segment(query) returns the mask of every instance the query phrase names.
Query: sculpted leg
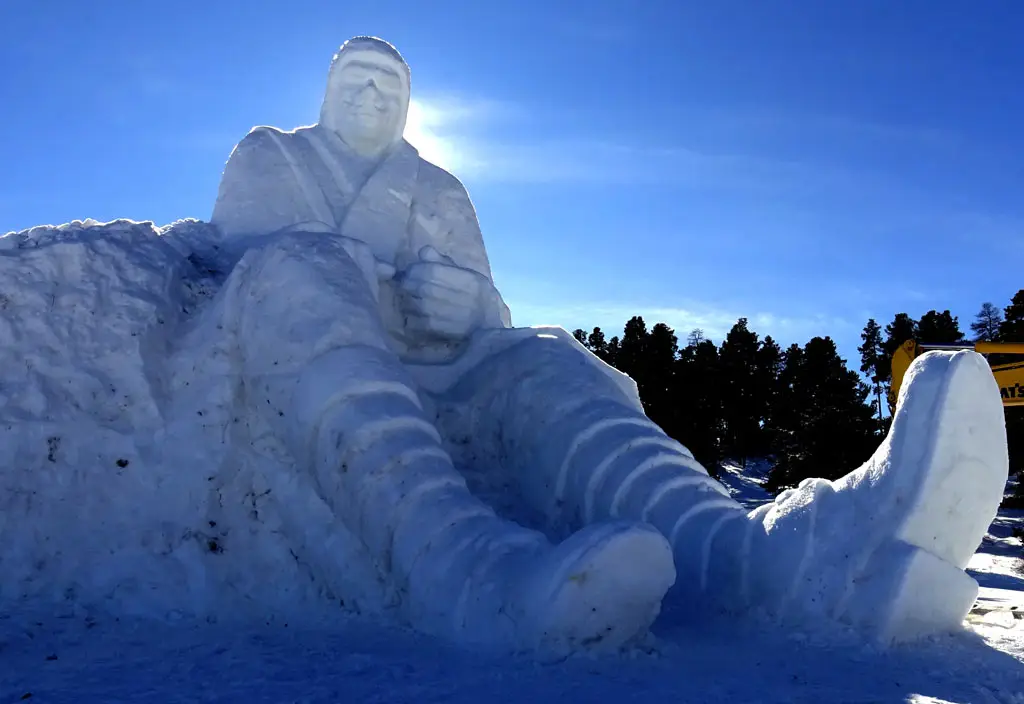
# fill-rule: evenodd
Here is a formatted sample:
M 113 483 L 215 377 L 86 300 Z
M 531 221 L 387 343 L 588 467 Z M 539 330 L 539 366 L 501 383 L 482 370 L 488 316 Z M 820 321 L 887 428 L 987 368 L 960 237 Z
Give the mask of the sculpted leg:
M 814 623 L 826 618 L 846 623 L 882 640 L 898 640 L 956 627 L 972 604 L 978 586 L 963 571 L 997 508 L 1008 471 L 999 395 L 984 360 L 972 353 L 932 354 L 919 359 L 904 389 L 889 438 L 866 465 L 839 481 L 810 480 L 749 514 L 688 453 L 644 416 L 633 386 L 597 360 L 562 331 L 551 330 L 522 342 L 473 370 L 449 395 L 450 422 L 475 440 L 483 455 L 514 470 L 527 500 L 547 517 L 553 531 L 568 531 L 606 518 L 648 521 L 671 541 L 678 577 L 674 590 L 681 603 L 706 608 L 711 601 L 727 611 L 755 607 L 785 622 Z
M 406 617 L 415 628 L 455 640 L 504 647 L 549 648 L 583 647 L 596 641 L 615 646 L 645 633 L 674 575 L 670 552 L 663 538 L 653 530 L 605 526 L 580 532 L 555 547 L 541 534 L 504 520 L 470 493 L 462 476 L 456 471 L 399 360 L 385 345 L 372 294 L 355 262 L 327 236 L 314 239 L 291 238 L 249 255 L 240 266 L 238 329 L 250 402 L 264 409 L 300 465 L 310 468 L 321 496 L 368 548 L 382 574 L 396 585 Z M 639 554 L 663 569 L 647 587 L 658 593 L 639 605 L 627 595 L 601 591 L 602 582 L 575 579 L 600 565 L 625 560 L 627 554 Z
M 500 462 L 515 474 L 525 499 L 547 519 L 550 532 L 563 534 L 602 520 L 630 519 L 650 523 L 673 544 L 678 578 L 675 589 L 688 589 L 701 581 L 703 549 L 719 525 L 745 519 L 747 513 L 680 443 L 673 440 L 645 416 L 631 380 L 604 365 L 562 331 L 552 331 L 526 339 L 469 372 L 444 400 L 448 424 L 473 440 L 480 461 Z

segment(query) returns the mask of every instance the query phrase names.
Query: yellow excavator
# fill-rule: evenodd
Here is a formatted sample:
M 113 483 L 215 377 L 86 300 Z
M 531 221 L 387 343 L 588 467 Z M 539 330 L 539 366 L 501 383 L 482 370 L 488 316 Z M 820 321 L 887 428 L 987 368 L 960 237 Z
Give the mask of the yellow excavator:
M 982 354 L 1019 355 L 1022 360 L 992 366 L 992 371 L 999 387 L 1004 407 L 1024 407 L 1024 343 L 1008 343 L 982 342 L 962 344 L 922 344 L 912 340 L 903 343 L 894 353 L 891 364 L 892 382 L 888 396 L 889 410 L 893 413 L 901 382 L 904 375 L 915 358 L 930 350 L 955 350 L 970 349 Z

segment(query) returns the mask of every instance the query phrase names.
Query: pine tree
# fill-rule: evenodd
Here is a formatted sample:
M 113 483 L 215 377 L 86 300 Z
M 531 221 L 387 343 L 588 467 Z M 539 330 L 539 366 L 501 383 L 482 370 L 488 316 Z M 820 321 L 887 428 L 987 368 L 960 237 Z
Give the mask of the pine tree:
M 1010 304 L 1004 309 L 1003 320 L 999 327 L 998 340 L 1004 342 L 1024 342 L 1024 289 L 1020 289 L 1013 297 Z
M 699 328 L 694 328 L 689 333 L 687 337 L 687 347 L 696 347 L 706 340 L 706 338 L 703 330 Z
M 618 336 L 613 336 L 605 348 L 605 361 L 610 365 L 618 369 L 618 360 L 620 349 L 620 340 Z
M 906 313 L 897 313 L 891 322 L 886 325 L 884 329 L 886 336 L 883 346 L 886 353 L 890 354 L 904 342 L 911 339 L 916 339 L 918 328 L 917 320 Z
M 959 327 L 958 318 L 952 315 L 948 309 L 940 313 L 931 309 L 918 322 L 917 337 L 919 342 L 931 344 L 953 344 L 963 342 L 964 336 Z
M 674 436 L 678 434 L 676 405 L 674 401 L 676 361 L 678 352 L 678 341 L 674 331 L 663 322 L 654 325 L 647 337 L 644 351 L 643 368 L 644 386 L 641 397 L 649 417 L 669 435 Z
M 607 342 L 604 334 L 600 327 L 595 327 L 587 339 L 587 347 L 597 356 L 606 362 L 610 362 Z
M 800 376 L 802 372 L 804 351 L 800 345 L 794 343 L 783 352 L 776 387 L 776 400 L 766 431 L 773 461 L 773 466 L 765 485 L 769 491 L 779 491 L 799 469 L 801 460 L 800 433 L 805 415 L 808 411 L 800 384 Z
M 716 476 L 721 455 L 722 419 L 722 380 L 718 349 L 714 343 L 708 340 L 702 340 L 694 344 L 690 344 L 682 350 L 676 363 L 674 402 L 677 410 L 675 439 L 687 447 L 712 476 Z
M 671 373 L 672 365 L 676 358 L 678 351 L 678 340 L 674 330 L 664 323 L 660 322 L 653 326 L 647 338 L 647 349 L 648 363 L 655 374 L 662 373 L 667 376 Z
M 582 329 L 576 328 L 572 333 L 573 337 L 585 347 L 589 347 L 586 332 Z
M 906 313 L 898 313 L 890 323 L 885 326 L 886 337 L 882 344 L 882 350 L 884 355 L 879 372 L 879 376 L 883 389 L 884 395 L 888 398 L 891 388 L 892 377 L 891 366 L 894 353 L 902 344 L 910 340 L 918 340 L 918 322 Z
M 632 378 L 637 385 L 641 400 L 643 400 L 648 382 L 648 375 L 645 369 L 649 334 L 644 319 L 640 316 L 634 316 L 625 324 L 622 338 L 619 344 L 619 348 L 615 356 L 615 368 Z
M 879 424 L 882 424 L 882 396 L 883 380 L 887 373 L 885 366 L 887 361 L 883 347 L 882 330 L 874 318 L 870 318 L 861 333 L 862 345 L 857 348 L 861 355 L 861 364 L 860 371 L 868 376 L 871 381 L 875 399 L 875 406 Z
M 765 428 L 770 427 L 778 402 L 779 393 L 778 388 L 783 362 L 783 352 L 774 339 L 768 334 L 761 343 L 755 357 L 755 409 L 761 429 L 754 451 L 761 456 L 767 455 L 771 450 L 768 434 Z
M 1003 320 L 1003 316 L 997 307 L 990 302 L 985 302 L 977 314 L 975 322 L 971 323 L 970 327 L 975 336 L 975 341 L 992 341 L 996 339 L 1000 332 L 1000 327 Z
M 724 425 L 723 451 L 744 466 L 748 457 L 759 449 L 760 433 L 760 406 L 756 393 L 758 336 L 748 328 L 747 318 L 741 318 L 732 328 L 721 345 L 719 353 L 723 382 L 722 394 Z
M 839 478 L 863 463 L 877 446 L 872 408 L 865 402 L 871 390 L 839 355 L 831 338 L 814 337 L 800 351 L 788 350 L 780 380 L 780 392 L 785 398 L 773 432 L 777 462 L 770 475 L 766 486 L 775 491 L 796 485 L 807 477 Z
M 1010 304 L 1003 309 L 1002 319 L 993 341 L 1007 343 L 1013 343 L 1024 342 L 1024 288 L 1015 294 L 1011 300 Z M 1012 355 L 995 353 L 988 356 L 989 364 L 994 365 L 1000 365 L 1022 361 L 1019 355 Z

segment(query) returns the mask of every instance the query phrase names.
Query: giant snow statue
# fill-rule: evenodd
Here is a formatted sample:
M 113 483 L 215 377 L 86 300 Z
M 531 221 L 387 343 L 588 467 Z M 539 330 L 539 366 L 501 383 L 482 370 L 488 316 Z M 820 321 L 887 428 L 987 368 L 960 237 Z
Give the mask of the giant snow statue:
M 232 275 L 245 382 L 293 453 L 305 463 L 326 500 L 370 550 L 380 571 L 400 589 L 406 619 L 417 628 L 458 640 L 524 647 L 618 645 L 645 633 L 666 599 L 701 608 L 755 609 L 785 624 L 837 623 L 883 641 L 902 640 L 955 628 L 972 605 L 978 585 L 963 571 L 999 505 L 1007 472 L 1006 442 L 998 391 L 982 357 L 971 352 L 930 353 L 916 361 L 903 386 L 890 435 L 866 464 L 839 481 L 811 480 L 748 513 L 679 445 L 645 417 L 633 383 L 589 353 L 560 328 L 514 329 L 492 276 L 473 205 L 458 179 L 422 159 L 402 137 L 410 96 L 410 69 L 390 43 L 360 36 L 345 43 L 332 60 L 318 124 L 290 131 L 258 126 L 239 143 L 227 163 L 212 219 L 229 241 L 246 242 L 247 251 Z M 500 467 L 513 473 L 524 499 L 543 519 L 543 533 L 504 519 L 471 492 L 457 466 Z
M 410 95 L 410 70 L 393 46 L 362 36 L 344 44 L 331 65 L 319 122 L 293 131 L 257 127 L 230 153 L 210 223 L 75 222 L 0 236 L 0 594 L 0 610 L 94 608 L 123 615 L 329 620 L 338 610 L 393 611 L 415 629 L 461 643 L 516 649 L 612 649 L 642 639 L 666 605 L 677 615 L 760 613 L 784 627 L 838 627 L 887 643 L 957 629 L 977 594 L 977 584 L 963 571 L 998 508 L 1008 468 L 1001 399 L 984 359 L 973 352 L 932 352 L 916 359 L 903 380 L 890 434 L 865 466 L 837 481 L 810 480 L 754 511 L 744 510 L 696 461 L 645 416 L 632 380 L 598 360 L 561 328 L 515 328 L 494 283 L 473 204 L 458 179 L 424 160 L 402 137 Z

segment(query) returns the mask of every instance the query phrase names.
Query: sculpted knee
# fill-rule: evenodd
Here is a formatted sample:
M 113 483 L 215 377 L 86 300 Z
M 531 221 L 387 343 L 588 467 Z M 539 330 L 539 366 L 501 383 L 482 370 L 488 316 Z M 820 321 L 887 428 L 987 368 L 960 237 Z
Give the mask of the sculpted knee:
M 588 359 L 590 353 L 562 328 L 538 328 L 537 332 L 516 345 L 512 350 L 518 362 L 546 370 L 579 368 L 584 369 L 592 367 L 595 360 Z
M 376 261 L 368 245 L 360 241 L 334 234 L 319 232 L 292 231 L 267 238 L 261 245 L 250 251 L 264 280 L 299 285 L 313 283 L 335 287 L 345 286 L 348 293 L 375 301 L 377 290 Z
M 232 286 L 237 292 L 237 307 L 241 311 L 238 333 L 250 367 L 257 361 L 254 357 L 265 357 L 266 364 L 256 364 L 264 372 L 277 372 L 305 362 L 330 350 L 353 345 L 383 348 L 387 339 L 374 290 L 368 284 L 365 271 L 348 252 L 347 243 L 329 235 L 294 233 L 271 239 L 259 247 L 249 250 L 236 267 Z
M 584 397 L 615 397 L 631 405 L 639 405 L 639 398 L 635 382 L 628 376 L 611 367 L 583 346 L 562 328 L 540 328 L 537 333 L 518 344 L 509 351 L 510 359 L 505 363 L 532 383 L 536 380 L 539 391 L 562 396 L 572 390 Z

